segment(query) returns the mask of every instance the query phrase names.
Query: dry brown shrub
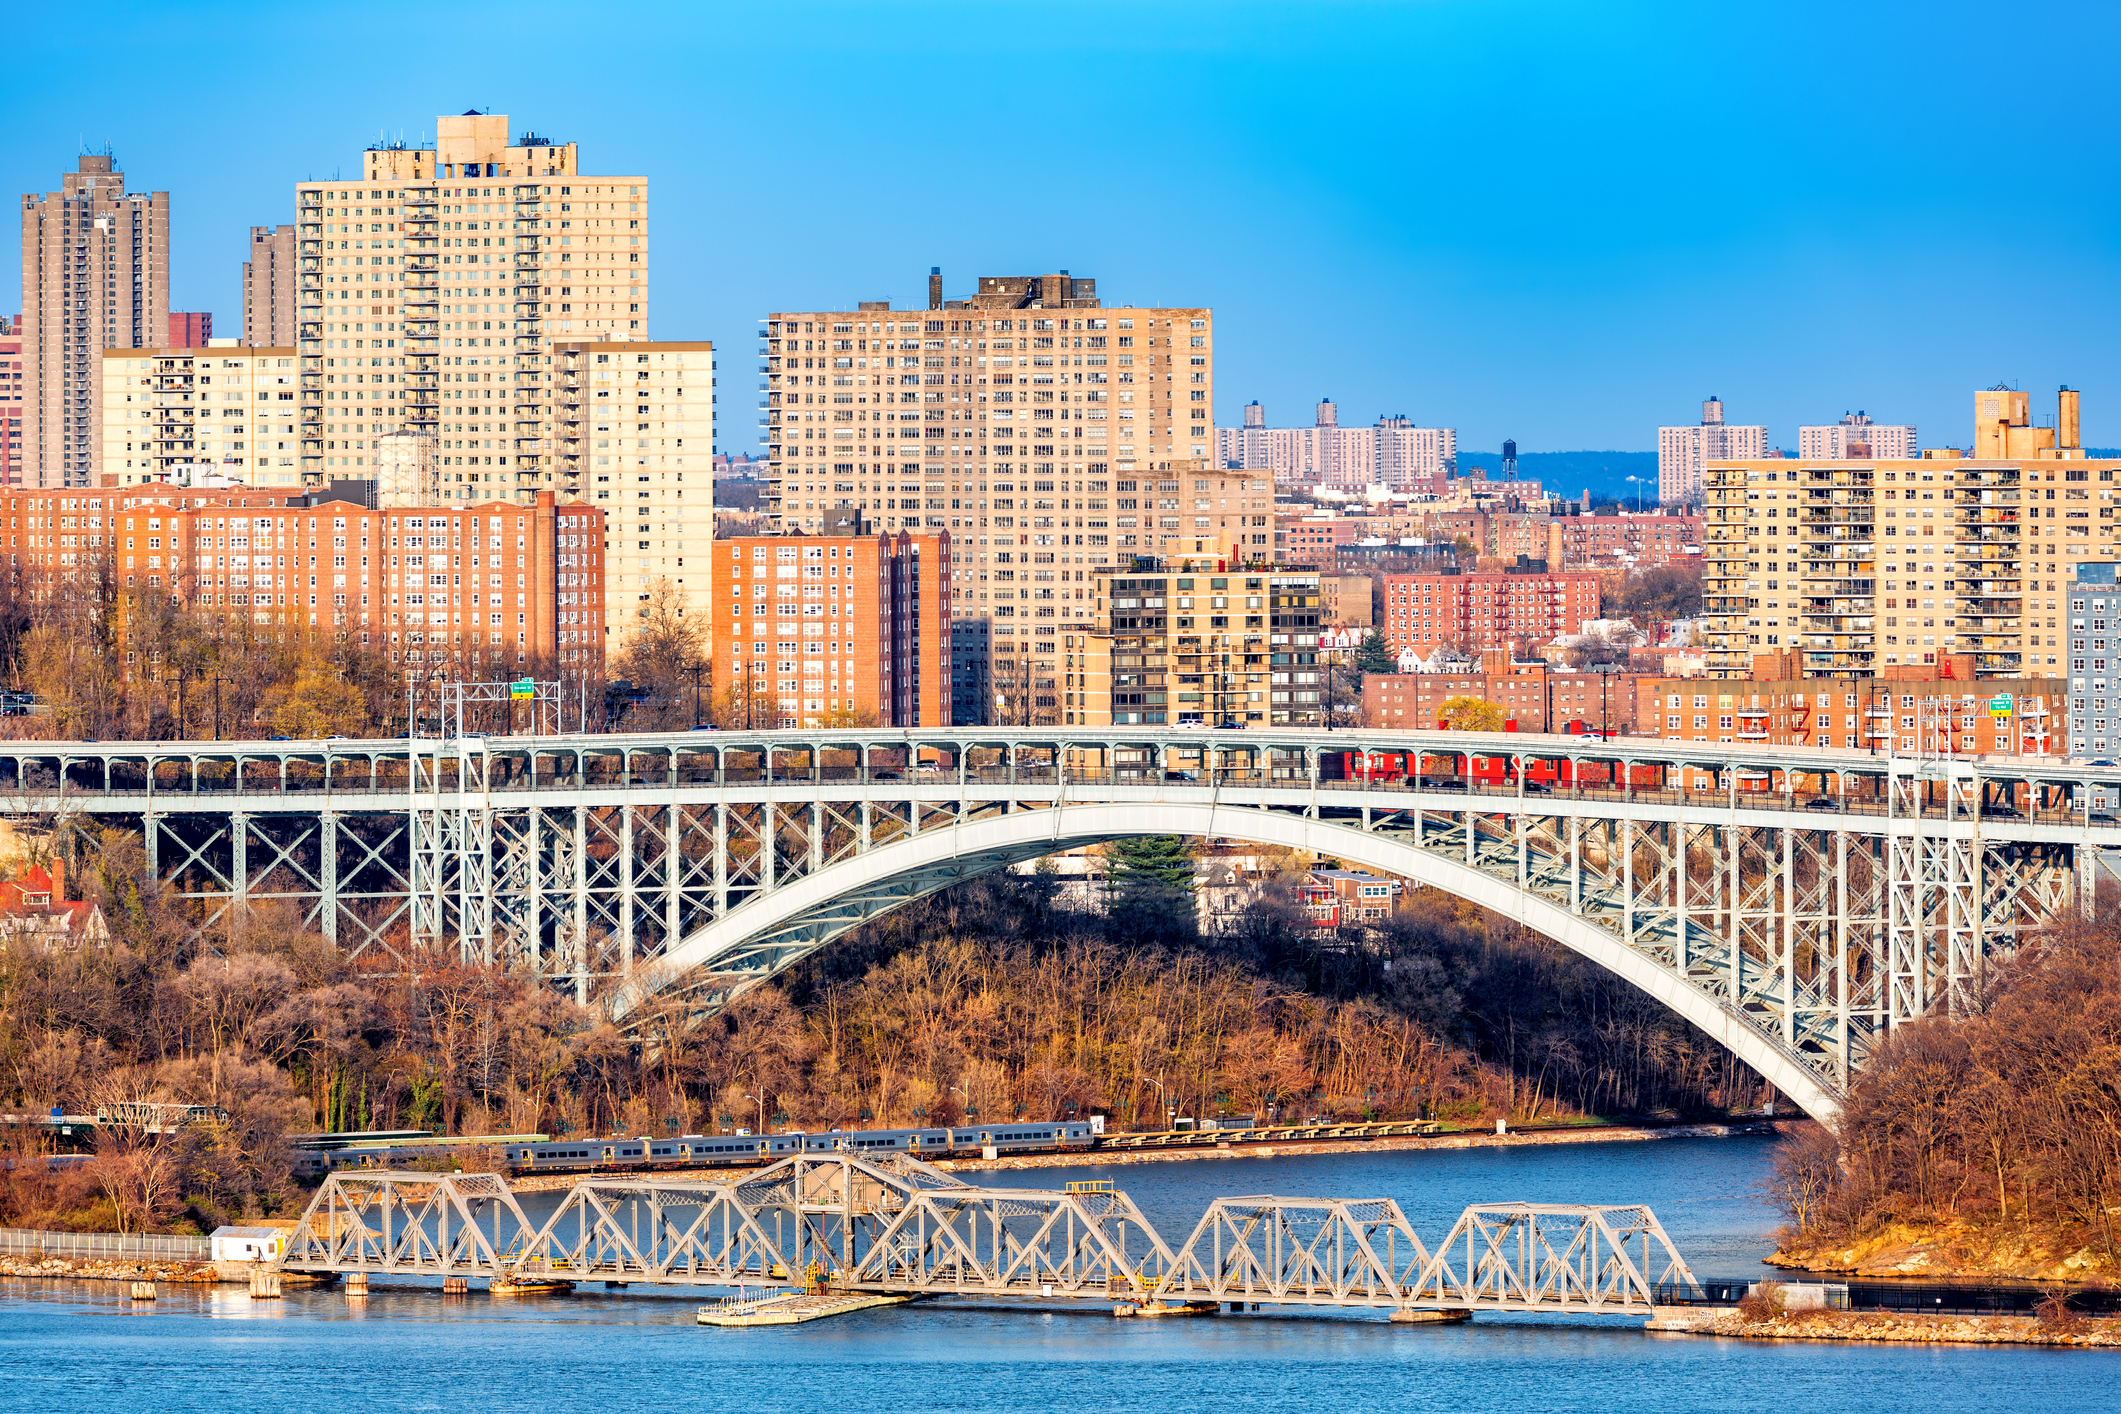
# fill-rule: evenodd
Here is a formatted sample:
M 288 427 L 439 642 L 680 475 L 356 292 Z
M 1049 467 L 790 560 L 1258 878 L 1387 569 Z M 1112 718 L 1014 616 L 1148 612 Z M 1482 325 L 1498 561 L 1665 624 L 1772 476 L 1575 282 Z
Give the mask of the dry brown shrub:
M 1781 1283 L 1763 1282 L 1756 1285 L 1738 1304 L 1739 1313 L 1745 1320 L 1756 1323 L 1771 1321 L 1784 1314 L 1784 1292 Z

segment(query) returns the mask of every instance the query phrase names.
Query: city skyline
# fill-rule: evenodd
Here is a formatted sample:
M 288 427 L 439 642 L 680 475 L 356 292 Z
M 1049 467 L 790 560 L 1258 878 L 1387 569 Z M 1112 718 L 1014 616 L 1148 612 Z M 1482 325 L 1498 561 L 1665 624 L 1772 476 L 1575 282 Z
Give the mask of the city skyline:
M 2115 131 L 2092 86 L 2054 82 L 2053 66 L 2008 66 L 1919 120 L 1873 89 L 1830 83 L 1813 47 L 1885 45 L 1912 71 L 1958 72 L 1991 29 L 1967 7 L 1782 8 L 1771 18 L 1653 6 L 1613 15 L 1531 3 L 1384 7 L 1085 7 L 1058 37 L 1033 14 L 964 6 L 812 7 L 796 52 L 784 16 L 671 9 L 624 28 L 570 32 L 571 63 L 628 74 L 622 85 L 524 83 L 550 30 L 519 9 L 462 11 L 487 40 L 363 72 L 323 73 L 272 123 L 245 125 L 240 162 L 142 87 L 71 88 L 69 54 L 185 72 L 202 101 L 185 110 L 211 129 L 255 104 L 254 74 L 335 32 L 332 16 L 283 13 L 236 29 L 192 22 L 205 12 L 118 5 L 91 40 L 36 12 L 23 18 L 20 52 L 48 57 L 7 93 L 6 178 L 16 193 L 47 190 L 83 149 L 110 148 L 133 188 L 172 193 L 171 308 L 214 312 L 219 330 L 241 329 L 241 270 L 252 226 L 290 223 L 296 181 L 350 179 L 367 141 L 432 139 L 434 114 L 486 110 L 657 182 L 663 245 L 656 331 L 748 355 L 766 312 L 868 298 L 921 309 L 920 272 L 941 264 L 960 298 L 977 270 L 1089 269 L 1142 305 L 1214 307 L 1224 335 L 1214 425 L 1235 427 L 1248 400 L 1296 410 L 1329 393 L 1362 423 L 1385 411 L 1457 429 L 1463 447 L 1647 450 L 1712 389 L 1791 447 L 1798 428 L 1861 406 L 1946 446 L 1966 440 L 1961 390 L 2006 381 L 2040 395 L 2063 383 L 2088 391 L 2086 443 L 2121 442 L 2104 393 L 2121 382 L 2092 320 L 2068 316 L 2121 295 L 2108 200 L 2094 188 L 2023 221 L 2020 202 L 1975 199 L 1974 179 L 2014 143 L 2043 171 L 2095 170 Z M 926 134 L 950 144 L 953 164 L 992 170 L 1029 141 L 1095 179 L 1091 200 L 1039 196 L 928 204 L 905 178 Z M 846 59 L 944 75 L 1034 34 L 1072 74 L 1063 100 L 1037 85 L 920 83 L 893 95 L 828 77 Z M 2091 7 L 2045 6 L 2002 40 L 2032 48 L 2059 29 L 2074 35 L 2061 67 L 2114 36 L 2116 18 Z M 1674 219 L 1665 186 L 1712 174 L 1754 195 Z M 724 401 L 723 450 L 757 446 L 742 401 Z M 833 171 L 851 211 L 835 214 L 808 183 Z M 1894 198 L 1829 199 L 1837 172 Z M 19 261 L 0 262 L 0 307 L 17 310 Z M 1994 318 L 2005 283 L 2014 309 L 2049 309 L 2054 319 Z M 1832 119 L 1799 111 L 1831 93 Z M 822 66 L 790 78 L 792 51 Z

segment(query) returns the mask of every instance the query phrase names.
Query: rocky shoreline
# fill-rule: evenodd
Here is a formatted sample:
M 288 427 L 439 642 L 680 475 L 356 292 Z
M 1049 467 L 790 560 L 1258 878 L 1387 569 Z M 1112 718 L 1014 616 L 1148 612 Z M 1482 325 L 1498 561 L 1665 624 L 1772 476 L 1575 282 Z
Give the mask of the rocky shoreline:
M 1960 1222 L 1931 1226 L 1894 1224 L 1863 1238 L 1805 1240 L 1785 1234 L 1777 1251 L 1762 1260 L 1769 1266 L 1825 1276 L 1898 1279 L 1961 1278 L 2111 1285 L 2117 1280 L 2114 1265 L 2095 1247 L 2054 1234 L 2011 1228 L 1976 1228 Z
M 1895 1343 L 2064 1346 L 2121 1349 L 2121 1321 L 2078 1318 L 2055 1321 L 2029 1316 L 1929 1316 L 1911 1313 L 1819 1311 L 1784 1312 L 1755 1320 L 1730 1307 L 1662 1315 L 1647 1326 L 1652 1331 L 1746 1339 L 1860 1341 Z
M 72 1259 L 60 1257 L 28 1258 L 16 1256 L 0 1256 L 0 1277 L 45 1278 L 64 1278 L 192 1284 L 212 1284 L 224 1280 L 213 1263 L 127 1261 L 120 1259 Z

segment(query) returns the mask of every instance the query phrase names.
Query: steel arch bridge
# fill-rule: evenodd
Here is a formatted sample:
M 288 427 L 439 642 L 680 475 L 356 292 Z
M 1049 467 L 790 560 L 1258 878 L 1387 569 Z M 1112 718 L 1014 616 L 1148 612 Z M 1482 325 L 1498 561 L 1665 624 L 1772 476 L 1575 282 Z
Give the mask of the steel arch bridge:
M 292 907 L 345 951 L 416 958 L 440 950 L 535 971 L 634 1026 L 708 1012 L 859 925 L 952 884 L 1070 847 L 1149 832 L 1237 839 L 1327 855 L 1451 892 L 1551 936 L 1655 997 L 1753 1066 L 1812 1115 L 1831 1115 L 1872 1045 L 1896 1023 L 1968 1003 L 1990 958 L 2073 905 L 2089 908 L 2092 877 L 2121 830 L 2089 802 L 2121 787 L 2121 770 L 2033 758 L 1897 758 L 1853 751 L 1495 733 L 941 728 L 328 742 L 0 744 L 0 819 L 63 832 L 95 820 L 139 831 L 154 875 L 189 900 L 208 932 L 268 902 Z

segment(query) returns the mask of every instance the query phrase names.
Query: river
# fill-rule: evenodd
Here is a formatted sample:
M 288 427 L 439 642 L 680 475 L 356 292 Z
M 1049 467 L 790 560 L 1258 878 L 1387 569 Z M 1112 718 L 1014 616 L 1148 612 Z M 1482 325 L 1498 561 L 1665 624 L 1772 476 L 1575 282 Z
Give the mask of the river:
M 1910 1408 L 1942 1413 L 2056 1406 L 2121 1410 L 2121 1358 L 2112 1353 L 2005 1347 L 1916 1347 L 1742 1342 L 1642 1332 L 1639 1320 L 1481 1317 L 1461 1326 L 1393 1326 L 1373 1314 L 1264 1313 L 1180 1321 L 1117 1321 L 1104 1312 L 1021 1311 L 943 1301 L 786 1328 L 716 1330 L 693 1323 L 698 1297 L 598 1290 L 535 1300 L 444 1299 L 433 1289 L 381 1287 L 358 1307 L 334 1289 L 294 1289 L 280 1302 L 253 1302 L 238 1288 L 165 1288 L 162 1300 L 136 1311 L 119 1283 L 0 1280 L 0 1409 L 212 1410 L 216 1414 L 327 1408 L 389 1410 L 748 1409 L 770 1414 L 802 1408 L 876 1414 L 930 1411 L 1139 1414 L 1143 1409 L 1277 1410 L 1748 1411 L 1771 1408 Z M 1046 1188 L 1074 1178 L 1113 1178 L 1176 1246 L 1215 1194 L 1395 1198 L 1424 1237 L 1439 1236 L 1471 1201 L 1649 1202 L 1698 1276 L 1759 1275 L 1776 1217 L 1757 1197 L 1775 1140 L 1740 1138 L 1210 1160 L 967 1174 L 975 1182 Z

